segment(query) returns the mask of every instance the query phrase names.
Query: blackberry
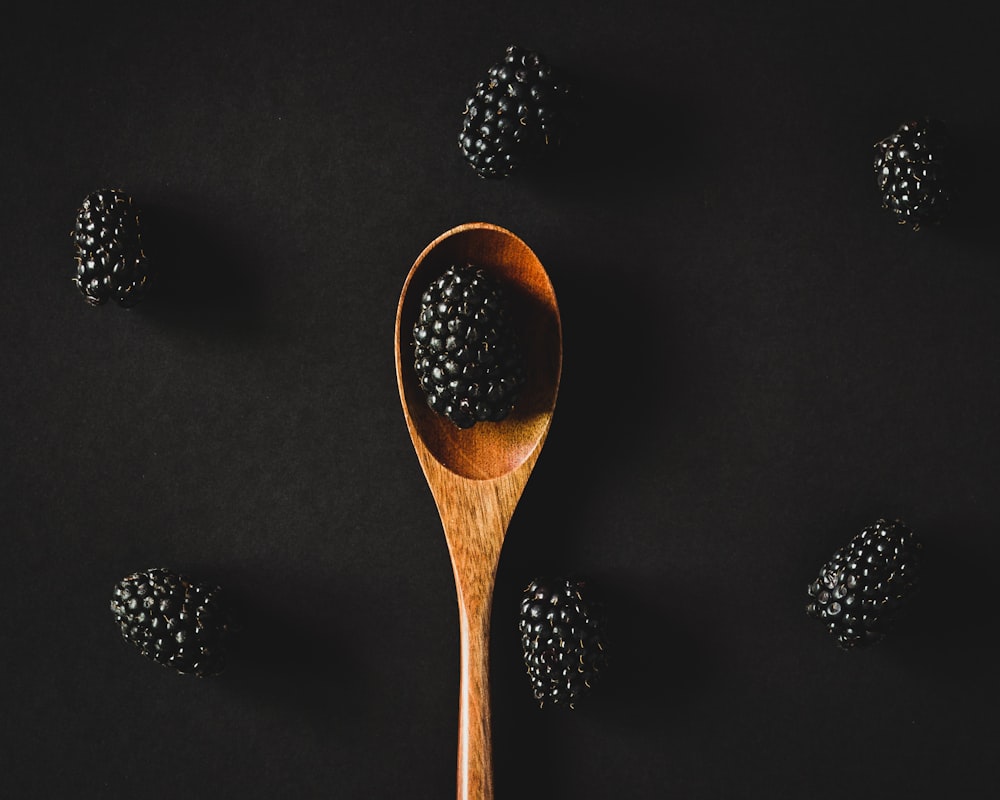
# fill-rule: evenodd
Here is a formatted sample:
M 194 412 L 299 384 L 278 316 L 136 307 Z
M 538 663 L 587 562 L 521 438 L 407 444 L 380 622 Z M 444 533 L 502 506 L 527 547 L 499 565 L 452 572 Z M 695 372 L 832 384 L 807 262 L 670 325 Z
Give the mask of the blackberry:
M 430 408 L 450 420 L 460 428 L 470 428 L 477 422 L 502 420 L 510 413 L 525 379 L 525 368 L 516 333 L 508 318 L 502 287 L 486 275 L 482 269 L 471 264 L 451 265 L 422 295 L 420 313 L 413 330 L 415 369 Z
M 568 578 L 534 579 L 525 590 L 520 604 L 519 623 L 523 656 L 534 696 L 542 708 L 547 703 L 573 708 L 575 703 L 590 692 L 607 664 L 604 608 L 601 604 L 585 599 L 586 583 Z
M 568 86 L 541 54 L 512 44 L 507 49 L 503 60 L 492 65 L 484 78 L 476 84 L 473 94 L 466 100 L 461 131 L 458 140 L 460 152 L 481 178 L 504 178 L 523 165 L 537 161 L 558 148 L 567 132 L 571 93 Z
M 71 234 L 75 246 L 77 269 L 74 281 L 88 302 L 95 307 L 113 299 L 122 307 L 132 306 L 144 297 L 151 283 L 152 274 L 141 244 L 139 213 L 133 206 L 131 197 L 119 189 L 103 189 L 91 193 L 84 200 L 76 215 L 75 227 Z
M 180 673 L 202 676 L 216 675 L 223 670 L 231 637 L 232 619 L 219 587 L 192 581 L 188 578 L 164 568 L 154 568 L 128 575 L 115 586 L 110 606 L 124 639 L 138 649 L 141 654 Z
M 881 640 L 900 609 L 917 587 L 922 545 L 911 529 L 899 520 L 890 522 L 882 519 L 864 529 L 845 546 L 837 550 L 821 569 L 818 576 L 808 587 L 807 614 L 823 622 L 840 647 L 847 650 L 871 645 Z
M 950 204 L 950 136 L 944 124 L 939 120 L 925 118 L 903 123 L 896 132 L 874 144 L 874 165 L 877 186 L 881 196 L 883 208 L 889 210 L 900 224 L 911 225 L 915 231 L 923 225 L 941 222 Z

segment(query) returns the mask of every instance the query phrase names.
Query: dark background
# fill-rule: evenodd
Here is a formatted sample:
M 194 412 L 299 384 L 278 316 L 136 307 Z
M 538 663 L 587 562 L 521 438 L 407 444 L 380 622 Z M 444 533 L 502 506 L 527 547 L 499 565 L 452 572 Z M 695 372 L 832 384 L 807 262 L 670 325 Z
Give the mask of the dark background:
M 400 413 L 393 363 L 393 319 L 405 275 L 425 244 L 460 222 L 488 220 L 517 232 L 545 263 L 559 296 L 566 352 L 553 429 L 510 528 L 497 576 L 491 657 L 497 798 L 983 797 L 997 786 L 996 582 L 1000 421 L 996 144 L 1000 122 L 994 79 L 997 15 L 990 4 L 811 3 L 509 2 L 368 3 L 78 5 L 57 14 L 37 4 L 2 33 L 0 403 L 2 566 L 0 795 L 11 798 L 442 798 L 454 795 L 459 652 L 454 586 L 442 531 Z M 461 161 L 456 142 L 465 96 L 512 42 L 537 49 L 575 78 L 591 107 L 567 158 L 545 173 L 483 182 Z M 252 637 L 220 678 L 174 676 L 123 645 L 108 607 L 112 585 L 128 572 L 160 564 L 224 585 L 248 610 Z M 881 516 L 904 518 L 926 541 L 925 589 L 882 646 L 844 654 L 804 611 L 806 585 L 834 549 Z M 573 713 L 537 709 L 522 669 L 515 621 L 520 591 L 534 575 L 576 573 L 600 588 L 612 611 L 613 663 L 598 691 Z M 70 227 L 83 196 L 104 185 L 125 187 L 144 211 L 147 254 L 168 269 L 173 290 L 130 310 L 88 307 L 74 286 Z M 948 224 L 916 233 L 893 223 L 874 190 L 871 146 L 911 116 L 944 118 L 965 154 L 958 212 Z

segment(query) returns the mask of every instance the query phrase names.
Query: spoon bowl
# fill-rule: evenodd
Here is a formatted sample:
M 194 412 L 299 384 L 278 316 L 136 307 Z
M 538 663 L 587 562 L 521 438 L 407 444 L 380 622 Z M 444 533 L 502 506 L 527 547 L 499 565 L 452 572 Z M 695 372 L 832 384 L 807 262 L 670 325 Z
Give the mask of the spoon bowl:
M 413 433 L 440 464 L 459 475 L 473 479 L 494 478 L 512 471 L 536 450 L 549 427 L 558 387 L 561 364 L 561 339 L 559 313 L 553 288 L 539 260 L 523 241 L 505 229 L 486 223 L 469 223 L 449 230 L 428 245 L 412 267 L 403 288 L 396 321 L 397 378 L 403 407 Z M 419 313 L 420 297 L 425 288 L 453 263 L 474 262 L 504 287 L 507 309 L 517 325 L 526 364 L 526 382 L 508 418 L 498 423 L 480 423 L 462 430 L 427 406 L 423 392 L 415 377 L 408 351 L 412 349 L 410 333 Z
M 398 304 L 395 328 L 395 360 L 399 395 L 411 440 L 437 507 L 447 540 L 458 596 L 461 654 L 459 721 L 458 796 L 462 800 L 493 800 L 488 667 L 489 624 L 496 568 L 508 525 L 549 431 L 557 397 L 562 361 L 561 321 L 554 290 L 542 263 L 522 240 L 509 231 L 491 223 L 468 223 L 451 229 L 432 241 L 415 261 L 405 281 Z M 525 382 L 510 414 L 501 422 L 480 422 L 464 430 L 429 408 L 414 367 L 412 330 L 420 311 L 421 295 L 450 265 L 474 263 L 503 287 L 508 314 L 516 329 L 525 362 Z

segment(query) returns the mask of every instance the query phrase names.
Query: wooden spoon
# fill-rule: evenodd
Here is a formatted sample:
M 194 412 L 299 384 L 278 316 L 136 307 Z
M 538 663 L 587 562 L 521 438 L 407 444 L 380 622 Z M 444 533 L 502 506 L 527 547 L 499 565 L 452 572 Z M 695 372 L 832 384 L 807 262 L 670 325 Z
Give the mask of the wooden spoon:
M 395 328 L 395 362 L 400 399 L 412 442 L 439 512 L 450 555 L 458 597 L 461 653 L 457 795 L 460 800 L 493 800 L 489 683 L 489 627 L 496 567 L 509 522 L 538 457 L 551 424 L 561 372 L 562 352 L 561 321 L 553 287 L 540 261 L 522 240 L 503 228 L 487 223 L 468 223 L 449 230 L 430 243 L 418 257 L 406 278 L 398 305 Z M 429 408 L 414 369 L 412 330 L 419 312 L 421 295 L 450 265 L 472 262 L 503 285 L 507 307 L 526 360 L 526 380 L 511 414 L 502 422 L 482 422 L 463 430 Z

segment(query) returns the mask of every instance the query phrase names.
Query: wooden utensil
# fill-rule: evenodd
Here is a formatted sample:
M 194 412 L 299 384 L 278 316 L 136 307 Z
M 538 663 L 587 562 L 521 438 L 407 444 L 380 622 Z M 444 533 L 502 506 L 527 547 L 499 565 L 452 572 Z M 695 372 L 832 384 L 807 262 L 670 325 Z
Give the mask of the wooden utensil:
M 512 516 L 550 429 L 561 373 L 562 353 L 561 321 L 553 287 L 540 261 L 522 240 L 509 231 L 490 223 L 468 223 L 451 229 L 432 241 L 415 261 L 404 283 L 397 311 L 395 330 L 395 358 L 398 388 L 406 423 L 420 464 L 439 511 L 451 559 L 458 598 L 461 655 L 457 795 L 460 800 L 493 800 L 493 788 L 489 680 L 489 630 L 494 581 L 501 548 Z M 483 422 L 463 430 L 429 408 L 414 369 L 412 329 L 419 312 L 421 294 L 449 265 L 469 262 L 480 267 L 503 286 L 507 307 L 526 360 L 526 380 L 511 414 L 502 422 Z

